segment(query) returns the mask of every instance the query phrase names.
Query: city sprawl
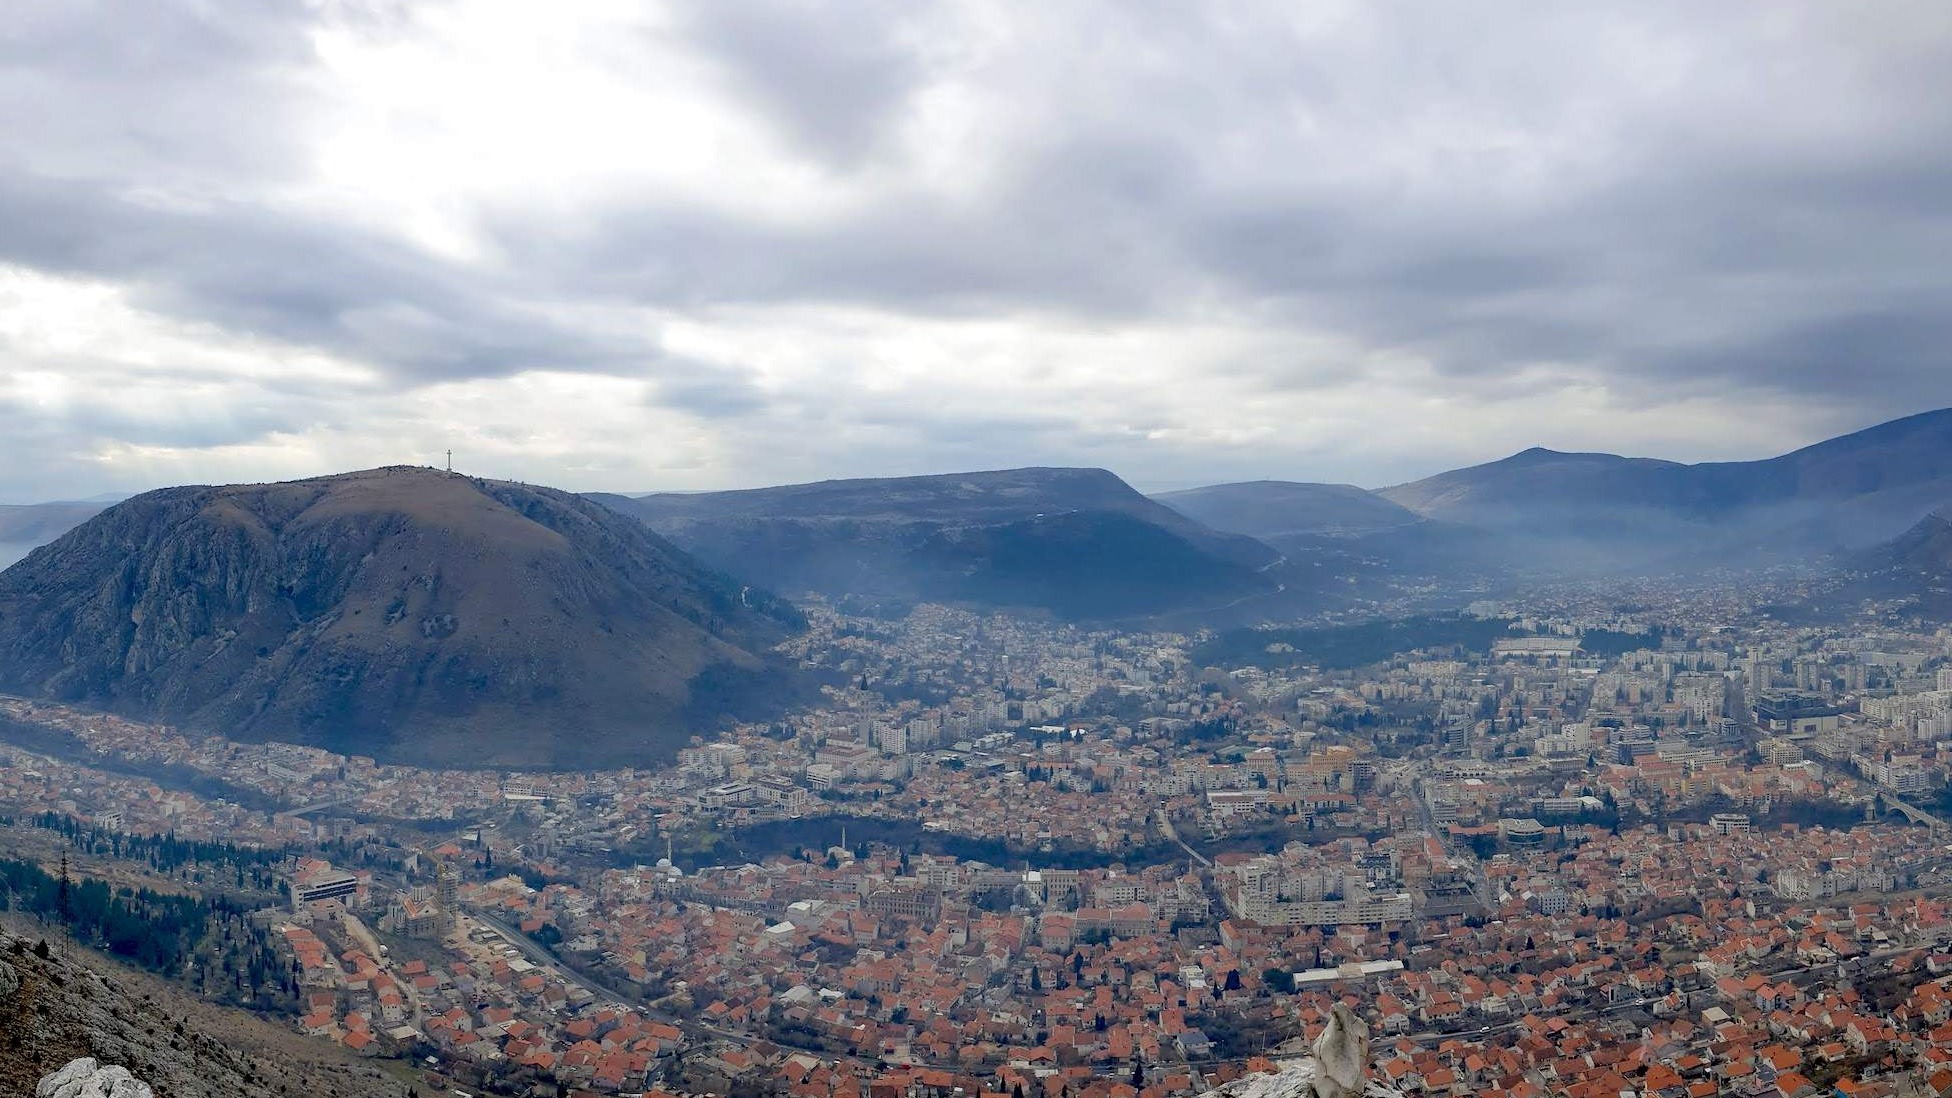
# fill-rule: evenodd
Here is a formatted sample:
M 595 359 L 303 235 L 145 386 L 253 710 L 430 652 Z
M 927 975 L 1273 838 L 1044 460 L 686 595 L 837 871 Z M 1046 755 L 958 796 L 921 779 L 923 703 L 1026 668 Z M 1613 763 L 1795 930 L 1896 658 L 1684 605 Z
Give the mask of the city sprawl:
M 1764 594 L 1567 591 L 1474 609 L 1488 645 L 1431 642 L 1349 666 L 1321 666 L 1279 641 L 1214 662 L 1213 636 L 1092 629 L 923 604 L 901 618 L 852 617 L 818 601 L 787 653 L 827 678 L 822 705 L 690 743 L 668 767 L 584 772 L 413 769 L 291 745 L 242 743 L 24 699 L 0 699 L 0 809 L 16 845 L 69 872 L 140 886 L 228 884 L 261 902 L 251 915 L 277 962 L 223 971 L 305 1033 L 466 1086 L 838 1098 L 1173 1098 L 1237 1079 L 1314 1036 L 1339 1001 L 1372 1027 L 1376 1076 L 1404 1093 L 1678 1097 L 1952 1094 L 1952 828 L 1940 817 L 1952 750 L 1952 631 L 1899 624 L 1813 625 L 1771 618 Z

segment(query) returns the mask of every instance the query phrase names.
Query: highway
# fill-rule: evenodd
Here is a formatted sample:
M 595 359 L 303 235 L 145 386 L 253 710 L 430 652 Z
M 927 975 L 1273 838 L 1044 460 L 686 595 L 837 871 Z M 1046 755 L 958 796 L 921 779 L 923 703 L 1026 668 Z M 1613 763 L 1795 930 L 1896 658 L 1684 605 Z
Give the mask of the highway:
M 515 928 L 495 917 L 471 908 L 467 912 L 468 917 L 499 933 L 508 943 L 524 955 L 530 962 L 553 972 L 567 983 L 581 988 L 593 996 L 620 1005 L 630 1005 L 640 1001 L 637 995 L 620 991 L 601 983 L 571 967 Z M 677 1024 L 676 1019 L 661 1019 Z

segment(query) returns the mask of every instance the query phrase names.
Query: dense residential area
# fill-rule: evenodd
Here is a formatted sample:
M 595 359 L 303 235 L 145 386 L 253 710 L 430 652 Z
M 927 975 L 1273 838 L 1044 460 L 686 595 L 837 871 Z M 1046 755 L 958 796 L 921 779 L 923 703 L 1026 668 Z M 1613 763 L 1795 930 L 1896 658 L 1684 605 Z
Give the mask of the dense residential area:
M 1420 646 L 1365 662 L 1317 660 L 1292 640 L 1341 654 L 1366 626 L 1329 623 L 1252 648 L 1240 635 L 1114 632 L 927 605 L 893 621 L 813 606 L 793 657 L 838 671 L 822 706 L 692 743 L 667 768 L 572 772 L 418 769 L 287 745 L 234 743 L 44 703 L 8 699 L 0 800 L 14 826 L 76 856 L 73 874 L 111 874 L 145 835 L 260 852 L 252 922 L 275 950 L 282 1008 L 294 1030 L 441 1082 L 494 1093 L 946 1094 L 1189 1096 L 1256 1070 L 1314 1037 L 1337 1001 L 1371 1026 L 1376 1072 L 1406 1094 L 1872 1095 L 1952 1090 L 1952 832 L 1939 814 L 1952 754 L 1952 635 L 1896 627 L 1793 626 L 1727 598 L 1620 604 L 1573 590 L 1452 619 L 1410 619 Z M 196 858 L 149 858 L 146 877 L 214 881 Z

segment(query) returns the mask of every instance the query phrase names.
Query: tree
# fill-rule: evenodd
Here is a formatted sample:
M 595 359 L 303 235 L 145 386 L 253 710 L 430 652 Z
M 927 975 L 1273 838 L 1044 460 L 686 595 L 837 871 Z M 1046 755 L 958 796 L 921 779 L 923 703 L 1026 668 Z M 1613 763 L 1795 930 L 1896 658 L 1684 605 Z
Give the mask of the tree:
M 1145 1075 L 1143 1062 L 1141 1058 L 1135 1055 L 1133 1060 L 1131 1078 L 1130 1082 L 1134 1088 L 1143 1089 L 1145 1085 Z

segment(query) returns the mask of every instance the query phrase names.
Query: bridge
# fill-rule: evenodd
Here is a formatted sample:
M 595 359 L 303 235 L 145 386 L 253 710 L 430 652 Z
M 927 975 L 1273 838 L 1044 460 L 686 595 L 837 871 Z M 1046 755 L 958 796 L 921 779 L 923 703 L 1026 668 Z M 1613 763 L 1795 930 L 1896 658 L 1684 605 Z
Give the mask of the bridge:
M 1902 815 L 1910 822 L 1927 826 L 1936 831 L 1952 830 L 1952 825 L 1942 818 L 1918 807 L 1881 788 L 1877 794 L 1884 804 L 1886 813 L 1895 812 Z
M 1168 818 L 1164 809 L 1156 809 L 1156 818 L 1164 836 L 1181 847 L 1195 863 L 1204 868 L 1212 868 L 1213 864 L 1210 859 L 1195 850 L 1180 837 Z

